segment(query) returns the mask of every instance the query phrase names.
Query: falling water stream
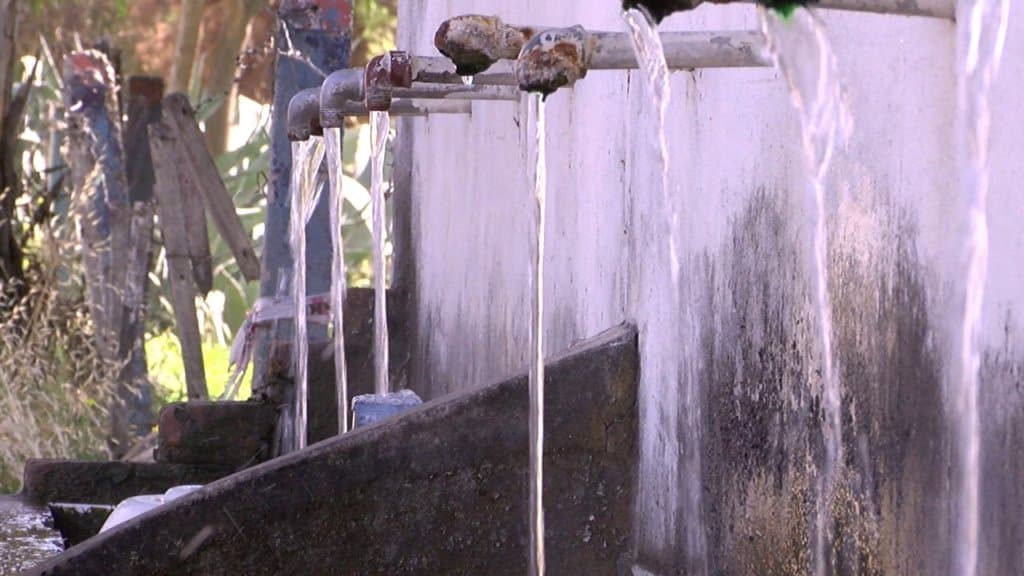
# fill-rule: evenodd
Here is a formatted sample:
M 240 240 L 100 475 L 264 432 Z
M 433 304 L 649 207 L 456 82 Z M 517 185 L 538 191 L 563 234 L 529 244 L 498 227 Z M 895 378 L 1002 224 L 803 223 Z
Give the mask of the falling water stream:
M 803 149 L 808 177 L 808 199 L 813 208 L 813 235 L 814 291 L 822 358 L 822 395 L 823 414 L 822 431 L 825 443 L 825 462 L 818 479 L 817 520 L 814 530 L 814 560 L 815 574 L 823 576 L 828 572 L 827 547 L 831 522 L 829 505 L 838 469 L 842 461 L 841 390 L 833 364 L 831 307 L 828 280 L 825 179 L 837 140 L 845 139 L 852 124 L 844 106 L 836 61 L 823 25 L 815 13 L 807 9 L 799 9 L 790 16 L 782 16 L 770 9 L 759 7 L 759 14 L 769 53 L 788 83 L 791 99 L 800 116 Z
M 656 303 L 657 309 L 648 310 L 641 331 L 641 340 L 653 350 L 665 350 L 649 340 L 662 338 L 681 343 L 673 358 L 667 359 L 661 369 L 653 371 L 666 380 L 659 383 L 661 401 L 672 402 L 670 395 L 677 389 L 682 393 L 679 423 L 661 423 L 679 429 L 679 452 L 681 462 L 679 516 L 684 525 L 686 572 L 700 576 L 708 573 L 706 537 L 702 507 L 703 493 L 702 478 L 699 385 L 694 369 L 697 355 L 696 330 L 691 307 L 681 296 L 679 248 L 681 244 L 679 214 L 672 197 L 669 182 L 670 156 L 666 133 L 667 116 L 671 98 L 670 74 L 660 36 L 655 25 L 644 11 L 633 9 L 622 14 L 628 28 L 647 95 L 655 113 L 654 130 L 660 177 L 660 202 L 663 218 L 656 220 L 658 227 L 654 248 L 656 261 L 667 262 L 668 277 L 652 278 L 652 301 Z
M 292 155 L 293 163 L 291 178 L 291 202 L 289 232 L 290 246 L 293 257 L 293 268 L 292 291 L 295 314 L 293 348 L 293 358 L 295 389 L 295 444 L 297 449 L 304 449 L 307 443 L 308 383 L 308 343 L 306 277 L 306 229 L 315 207 L 322 187 L 318 179 L 318 172 L 324 157 L 324 144 L 322 138 L 311 138 L 305 141 L 293 143 Z
M 534 241 L 531 245 L 532 301 L 529 386 L 529 413 L 530 461 L 529 468 L 530 490 L 530 552 L 529 575 L 542 576 L 545 572 L 543 485 L 544 395 L 543 323 L 544 307 L 543 289 L 544 285 L 544 237 L 547 185 L 546 131 L 545 103 L 542 96 L 530 96 L 529 109 L 535 125 L 534 162 L 534 224 L 535 230 Z
M 371 200 L 372 204 L 373 256 L 375 299 L 374 333 L 375 389 L 376 394 L 383 395 L 389 393 L 389 342 L 386 295 L 387 281 L 385 245 L 386 241 L 386 202 L 384 192 L 384 167 L 385 153 L 390 127 L 390 116 L 388 112 L 371 112 L 370 122 L 371 154 Z
M 342 434 L 348 431 L 348 409 L 347 405 L 348 391 L 344 331 L 344 307 L 347 285 L 343 238 L 344 206 L 345 201 L 342 170 L 343 160 L 342 133 L 341 128 L 326 129 L 324 137 L 330 184 L 330 227 L 332 243 L 331 302 L 338 426 L 338 433 Z
M 981 359 L 980 341 L 983 302 L 987 276 L 989 234 L 987 216 L 987 199 L 989 184 L 989 148 L 991 117 L 990 90 L 997 76 L 1006 37 L 1010 0 L 970 0 L 960 3 L 957 20 L 959 39 L 959 112 L 962 134 L 960 144 L 961 196 L 964 203 L 964 251 L 958 269 L 968 271 L 959 289 L 961 302 L 955 312 L 960 318 L 955 324 L 956 368 L 951 377 L 951 402 L 958 447 L 958 495 L 955 536 L 957 575 L 974 576 L 978 571 L 980 508 L 980 453 L 979 374 Z

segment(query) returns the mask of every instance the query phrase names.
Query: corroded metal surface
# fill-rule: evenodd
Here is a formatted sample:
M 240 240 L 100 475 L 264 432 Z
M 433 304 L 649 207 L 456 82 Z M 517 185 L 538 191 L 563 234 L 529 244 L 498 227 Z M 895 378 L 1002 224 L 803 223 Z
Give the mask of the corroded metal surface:
M 536 33 L 532 27 L 517 27 L 505 24 L 500 18 L 477 15 L 465 15 L 450 19 L 442 23 L 435 35 L 435 47 L 443 54 L 451 59 L 459 75 L 466 76 L 482 72 L 501 59 L 516 59 L 524 45 Z
M 549 95 L 560 88 L 573 85 L 576 81 L 586 76 L 587 70 L 586 48 L 588 35 L 587 31 L 579 25 L 569 28 L 548 30 L 534 36 L 523 48 L 516 65 L 516 74 L 521 90 Z

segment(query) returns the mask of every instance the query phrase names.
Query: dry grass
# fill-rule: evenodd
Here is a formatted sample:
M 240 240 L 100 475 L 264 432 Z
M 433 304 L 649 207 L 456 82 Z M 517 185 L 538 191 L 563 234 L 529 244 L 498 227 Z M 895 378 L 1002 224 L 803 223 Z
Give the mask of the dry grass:
M 67 255 L 77 258 L 75 247 L 61 246 L 51 238 L 42 242 L 34 255 L 36 261 L 31 271 L 27 296 L 15 302 L 10 295 L 10 287 L 0 287 L 0 492 L 12 492 L 20 486 L 24 462 L 31 457 L 87 458 L 107 457 L 107 440 L 110 425 L 107 410 L 115 384 L 117 368 L 104 362 L 93 345 L 92 326 L 82 295 L 81 279 Z

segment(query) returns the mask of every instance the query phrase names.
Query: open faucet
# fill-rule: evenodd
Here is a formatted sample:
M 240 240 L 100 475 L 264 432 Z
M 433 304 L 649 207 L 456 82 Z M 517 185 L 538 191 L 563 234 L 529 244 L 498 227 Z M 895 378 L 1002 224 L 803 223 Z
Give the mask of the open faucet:
M 937 18 L 955 20 L 956 0 L 622 0 L 622 9 L 644 8 L 657 23 L 672 13 L 692 10 L 705 3 L 717 4 L 744 3 L 755 3 L 777 10 L 786 10 L 798 6 L 814 5 L 820 8 L 853 11 Z
M 319 89 L 319 126 L 327 128 L 342 127 L 345 117 L 352 116 L 354 111 L 361 116 L 371 111 L 389 111 L 395 115 L 455 114 L 469 112 L 469 100 L 517 100 L 519 96 L 514 88 L 489 85 L 464 85 L 459 77 L 458 83 L 447 83 L 453 80 L 435 60 L 442 59 L 415 57 L 400 51 L 392 51 L 373 59 L 366 68 L 343 69 L 330 74 Z M 432 83 L 414 81 L 419 70 L 427 70 Z M 514 74 L 509 70 L 505 84 L 514 84 Z M 460 101 L 456 103 L 441 104 L 445 101 Z
M 338 128 L 343 126 L 345 117 L 367 117 L 371 111 L 362 100 L 337 100 L 329 106 L 323 104 L 322 88 L 311 88 L 298 92 L 289 103 L 287 122 L 287 134 L 290 141 L 304 141 L 313 136 L 323 136 L 325 128 Z M 463 115 L 472 113 L 472 103 L 468 100 L 416 100 L 408 98 L 392 100 L 389 111 L 392 115 L 404 117 L 423 117 L 435 115 Z

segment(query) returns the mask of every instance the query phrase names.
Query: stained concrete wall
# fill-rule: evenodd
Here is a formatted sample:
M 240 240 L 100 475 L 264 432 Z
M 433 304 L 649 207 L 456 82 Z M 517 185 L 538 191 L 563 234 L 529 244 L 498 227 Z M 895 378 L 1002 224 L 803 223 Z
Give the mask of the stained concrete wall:
M 669 121 L 671 208 L 679 213 L 683 283 L 681 305 L 672 307 L 660 226 L 666 209 L 659 197 L 649 106 L 638 74 L 595 71 L 575 88 L 550 97 L 546 347 L 549 354 L 626 319 L 641 326 L 641 439 L 633 567 L 636 574 L 805 574 L 816 464 L 822 460 L 819 350 L 810 266 L 811 224 L 796 116 L 781 78 L 774 70 L 705 70 L 674 73 Z M 951 22 L 830 12 L 826 16 L 856 127 L 845 150 L 837 155 L 827 184 L 836 365 L 843 388 L 845 470 L 836 501 L 836 560 L 840 573 L 948 574 L 955 548 L 955 446 L 945 395 L 955 283 L 962 277 L 956 131 L 955 27 Z M 414 333 L 410 384 L 431 397 L 527 369 L 529 291 L 528 252 L 532 213 L 527 146 L 531 136 L 524 108 L 512 103 L 476 103 L 471 118 L 441 117 L 401 121 L 408 185 L 401 190 L 411 205 Z M 1014 14 L 994 106 L 990 276 L 984 314 L 981 574 L 1024 574 L 1024 493 L 1024 423 L 1019 316 L 1023 310 L 1021 165 L 1015 153 L 1023 144 L 1024 15 Z M 443 18 L 464 13 L 500 14 L 506 21 L 538 25 L 581 24 L 592 29 L 623 30 L 615 1 L 551 2 L 544 0 L 410 0 L 401 3 L 399 45 L 421 54 L 433 54 L 432 35 Z M 746 29 L 758 26 L 753 8 L 708 6 L 668 20 L 663 29 Z

